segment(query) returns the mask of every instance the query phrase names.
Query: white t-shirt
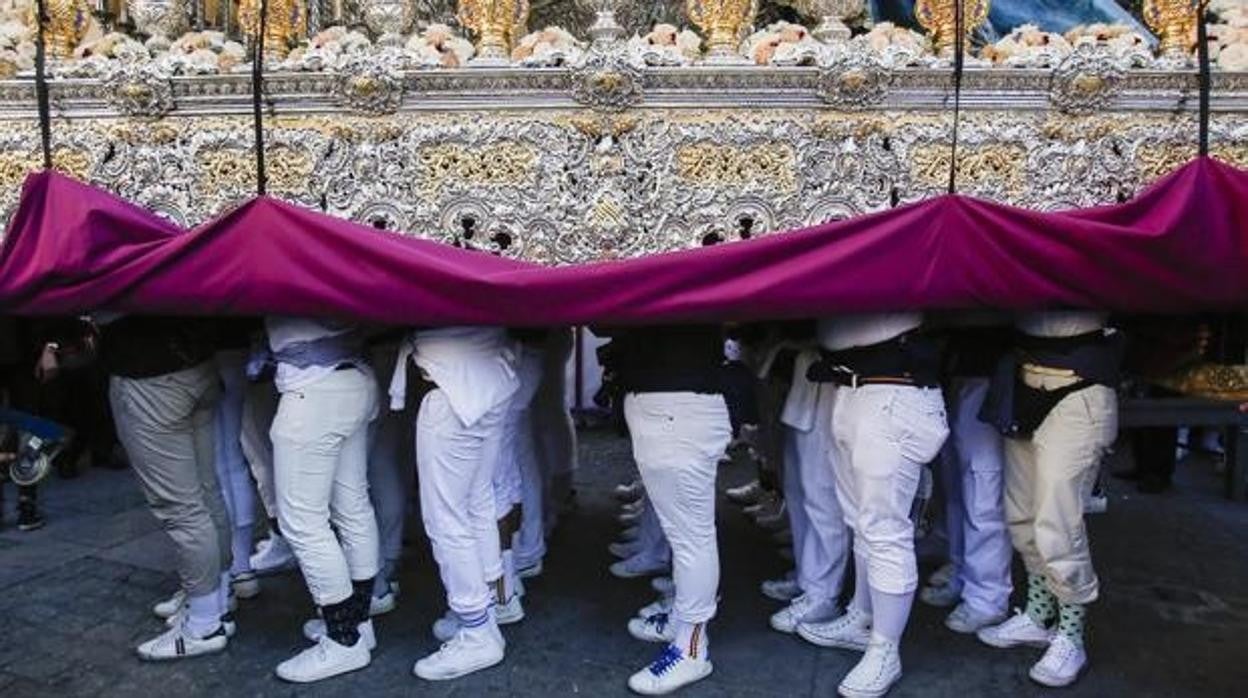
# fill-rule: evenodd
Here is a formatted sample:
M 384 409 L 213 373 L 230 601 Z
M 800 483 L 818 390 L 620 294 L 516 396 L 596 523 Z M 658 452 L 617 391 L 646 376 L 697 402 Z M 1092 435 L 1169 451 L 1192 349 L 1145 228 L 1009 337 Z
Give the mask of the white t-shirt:
M 407 359 L 410 355 L 416 364 L 445 394 L 452 409 L 465 426 L 471 426 L 492 409 L 508 400 L 521 386 L 515 365 L 518 357 L 516 344 L 502 327 L 463 326 L 422 330 L 412 333 L 405 341 L 399 353 L 390 390 L 392 409 L 401 410 L 406 403 Z
M 821 346 L 830 351 L 839 351 L 852 348 L 869 346 L 885 342 L 917 328 L 922 324 L 924 315 L 920 312 L 889 313 L 843 315 L 817 320 L 817 338 Z
M 1090 333 L 1104 328 L 1109 316 L 1108 313 L 1093 311 L 1048 311 L 1027 314 L 1020 317 L 1015 325 L 1022 333 L 1035 337 L 1071 337 Z
M 354 330 L 354 326 L 329 320 L 299 317 L 271 316 L 265 319 L 270 350 L 276 353 L 295 343 L 313 340 L 345 334 Z M 275 378 L 275 383 L 279 392 L 288 392 L 298 390 L 308 386 L 335 371 L 335 366 L 310 366 L 302 369 L 289 364 L 278 362 Z M 360 365 L 360 369 L 372 374 L 366 365 Z

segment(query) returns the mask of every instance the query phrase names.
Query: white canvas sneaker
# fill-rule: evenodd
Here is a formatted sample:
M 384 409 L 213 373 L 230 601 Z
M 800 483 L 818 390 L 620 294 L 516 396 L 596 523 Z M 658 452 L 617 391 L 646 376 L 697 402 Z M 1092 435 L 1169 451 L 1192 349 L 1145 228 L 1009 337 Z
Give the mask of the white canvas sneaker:
M 508 625 L 521 622 L 525 617 L 525 613 L 522 602 L 521 595 L 518 593 L 512 595 L 508 601 L 504 604 L 496 604 L 494 608 L 494 613 L 496 621 L 499 625 Z
M 189 597 L 184 590 L 179 589 L 170 597 L 155 604 L 152 609 L 153 613 L 158 617 L 165 619 L 167 623 L 173 618 L 184 612 Z M 227 611 L 231 613 L 237 610 L 237 596 L 231 591 L 227 597 Z
M 1045 686 L 1057 688 L 1068 686 L 1076 681 L 1087 662 L 1087 655 L 1085 649 L 1078 645 L 1062 632 L 1055 634 L 1045 654 L 1030 670 L 1029 675 L 1031 679 Z
M 902 676 L 902 668 L 898 648 L 895 643 L 873 636 L 860 662 L 847 674 L 838 687 L 838 694 L 849 698 L 878 698 L 885 695 Z
M 802 595 L 770 617 L 770 626 L 776 631 L 788 634 L 796 633 L 798 624 L 803 622 L 814 623 L 825 622 L 833 620 L 838 616 L 838 609 L 835 599 L 825 599 L 821 600 L 807 595 Z
M 822 622 L 799 622 L 797 626 L 797 634 L 805 640 L 819 646 L 846 649 L 857 651 L 865 651 L 871 639 L 871 617 L 852 606 L 843 615 L 830 621 Z
M 643 695 L 663 695 L 705 678 L 713 672 L 713 666 L 709 660 L 689 658 L 678 648 L 669 644 L 651 664 L 631 676 L 627 684 L 633 692 Z
M 920 601 L 927 605 L 939 608 L 949 608 L 958 604 L 961 598 L 961 590 L 951 583 L 947 583 L 940 585 L 929 585 L 922 588 L 919 594 Z
M 371 661 L 370 650 L 362 639 L 350 647 L 342 646 L 326 635 L 320 638 L 317 643 L 278 665 L 276 669 L 276 675 L 283 680 L 294 683 L 309 683 L 358 670 L 368 666 Z
M 767 580 L 761 583 L 760 587 L 763 595 L 777 601 L 788 603 L 795 599 L 803 593 L 798 583 L 795 579 L 787 578 L 774 580 Z
M 312 642 L 319 642 L 321 638 L 326 636 L 326 625 L 323 619 L 318 617 L 306 621 L 302 627 L 302 632 L 305 638 Z M 371 619 L 357 625 L 357 627 L 361 640 L 370 652 L 376 649 L 377 644 L 374 626 Z
M 296 559 L 285 538 L 281 536 L 271 536 L 257 546 L 257 552 L 250 557 L 249 564 L 254 573 L 261 576 L 277 574 L 297 568 L 298 564 Z
M 370 616 L 382 615 L 393 611 L 397 606 L 397 600 L 400 590 L 399 583 L 395 581 L 388 582 L 388 592 L 381 596 L 370 596 Z
M 649 576 L 663 575 L 671 571 L 670 564 L 644 559 L 638 555 L 617 562 L 610 565 L 609 570 L 612 575 L 621 579 L 628 579 Z
M 1053 632 L 1039 625 L 1024 611 L 1018 610 L 1015 615 L 1002 623 L 979 630 L 976 634 L 980 641 L 991 646 L 1001 648 L 1011 648 L 1021 646 L 1027 646 L 1041 648 L 1048 648 L 1053 637 Z
M 666 613 L 659 613 L 643 618 L 634 618 L 629 620 L 627 626 L 629 632 L 634 638 L 642 641 L 660 643 L 671 643 L 675 638 L 675 624 L 670 622 L 670 616 Z
M 139 645 L 136 649 L 139 658 L 146 661 L 166 661 L 186 658 L 219 652 L 225 649 L 229 641 L 224 626 L 205 637 L 197 637 L 186 628 L 185 622 L 180 622 L 155 638 Z
M 1002 623 L 1006 618 L 1004 613 L 983 613 L 972 608 L 964 602 L 958 605 L 945 619 L 944 623 L 947 628 L 955 632 L 963 634 L 973 634 L 982 629 Z
M 539 559 L 538 561 L 528 566 L 519 568 L 517 571 L 517 576 L 521 579 L 526 579 L 535 578 L 541 575 L 543 571 L 543 561 Z
M 415 663 L 413 672 L 417 677 L 431 681 L 451 680 L 493 666 L 503 661 L 505 654 L 505 642 L 495 622 L 488 622 L 479 628 L 461 628 L 451 640 L 442 645 L 439 650 Z
M 661 595 L 658 599 L 638 610 L 636 618 L 644 619 L 657 614 L 663 614 L 671 612 L 675 597 L 666 595 Z

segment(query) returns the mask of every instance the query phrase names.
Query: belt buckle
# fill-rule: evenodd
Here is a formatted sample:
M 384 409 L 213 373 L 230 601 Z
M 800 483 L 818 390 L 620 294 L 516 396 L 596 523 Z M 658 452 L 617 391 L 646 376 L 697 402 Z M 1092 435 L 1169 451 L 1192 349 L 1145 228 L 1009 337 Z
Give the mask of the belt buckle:
M 849 376 L 849 387 L 856 389 L 858 388 L 859 374 L 849 367 L 844 365 L 835 365 L 832 370 Z

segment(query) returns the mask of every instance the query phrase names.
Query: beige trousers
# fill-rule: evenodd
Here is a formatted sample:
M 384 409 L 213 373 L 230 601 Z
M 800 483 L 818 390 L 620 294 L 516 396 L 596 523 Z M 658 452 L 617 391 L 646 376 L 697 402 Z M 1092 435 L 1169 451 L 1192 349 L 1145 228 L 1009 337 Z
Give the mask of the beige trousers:
M 1091 561 L 1090 548 L 1083 516 L 1085 496 L 1096 477 L 1101 459 L 1117 435 L 1117 394 L 1109 387 L 1096 385 L 1073 393 L 1063 398 L 1029 439 L 1006 439 L 1005 510 L 1013 545 L 1019 552 L 1029 573 L 1044 575 L 1050 590 L 1062 603 L 1088 604 L 1098 597 L 1098 580 Z M 1023 379 L 1029 386 L 1046 390 L 1060 389 L 1077 379 L 1024 366 Z

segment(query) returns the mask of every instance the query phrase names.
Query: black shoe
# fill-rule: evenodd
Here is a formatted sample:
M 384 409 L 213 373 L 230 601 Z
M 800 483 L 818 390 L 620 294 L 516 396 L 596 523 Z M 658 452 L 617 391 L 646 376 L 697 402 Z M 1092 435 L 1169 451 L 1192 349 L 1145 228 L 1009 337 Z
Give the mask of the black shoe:
M 18 503 L 18 511 L 17 526 L 20 531 L 32 531 L 43 527 L 46 522 L 42 516 L 38 511 L 34 500 L 22 499 Z

